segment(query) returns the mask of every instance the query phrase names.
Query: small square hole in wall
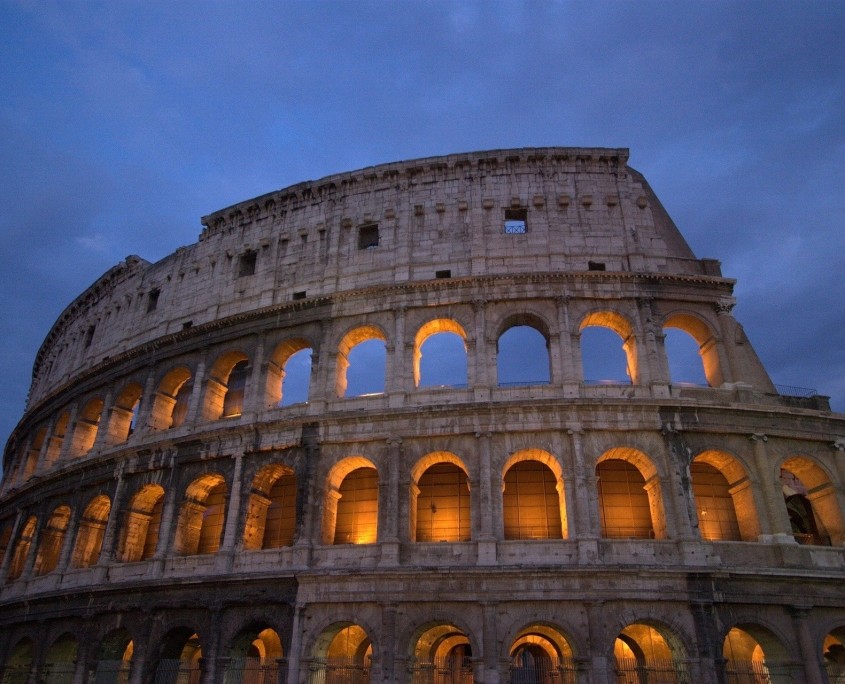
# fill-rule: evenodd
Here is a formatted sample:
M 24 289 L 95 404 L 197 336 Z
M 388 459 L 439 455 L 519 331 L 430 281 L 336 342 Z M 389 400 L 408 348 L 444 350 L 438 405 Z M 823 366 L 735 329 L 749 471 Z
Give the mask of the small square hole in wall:
M 588 261 L 588 270 L 593 271 L 606 271 L 606 266 L 604 262 L 600 262 Z
M 238 277 L 250 276 L 254 274 L 255 272 L 257 260 L 257 251 L 250 250 L 241 255 L 239 259 L 239 264 Z
M 84 340 L 84 348 L 90 347 L 92 342 L 95 331 L 95 326 L 90 326 L 86 332 Z
M 451 270 L 448 269 L 444 270 L 439 270 L 435 272 L 435 277 L 438 279 L 446 279 L 451 278 Z
M 191 328 L 192 326 L 192 321 L 187 321 L 182 324 L 182 330 L 187 330 Z
M 151 290 L 148 295 L 147 303 L 147 307 L 146 311 L 149 313 L 157 309 L 157 306 L 160 295 L 160 289 L 156 288 Z
M 379 229 L 377 224 L 367 224 L 359 227 L 358 232 L 358 249 L 373 249 L 379 245 Z
M 294 300 L 301 300 L 306 298 L 306 291 L 298 291 L 293 293 L 292 298 Z
M 527 231 L 527 209 L 506 209 L 504 219 L 504 234 L 525 234 Z

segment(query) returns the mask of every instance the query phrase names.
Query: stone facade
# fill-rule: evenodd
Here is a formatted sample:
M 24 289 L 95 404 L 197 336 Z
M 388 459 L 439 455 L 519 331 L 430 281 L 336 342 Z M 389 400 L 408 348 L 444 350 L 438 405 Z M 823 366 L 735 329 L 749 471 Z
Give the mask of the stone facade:
M 133 255 L 105 274 L 64 310 L 37 353 L 27 410 L 6 446 L 0 510 L 0 660 L 3 684 L 181 684 L 393 682 L 431 683 L 832 682 L 845 675 L 845 460 L 845 416 L 831 413 L 825 397 L 779 395 L 733 315 L 733 285 L 713 260 L 697 259 L 624 149 L 543 148 L 493 151 L 394 163 L 299 184 L 208 215 L 198 241 L 153 265 Z M 695 341 L 706 386 L 672 381 L 665 343 L 666 331 L 681 331 Z M 597 383 L 585 373 L 595 328 L 614 335 L 624 379 Z M 427 344 L 454 341 L 448 354 L 459 370 L 444 384 Z M 527 357 L 540 361 L 540 375 L 518 376 Z M 362 392 L 359 376 L 379 385 Z

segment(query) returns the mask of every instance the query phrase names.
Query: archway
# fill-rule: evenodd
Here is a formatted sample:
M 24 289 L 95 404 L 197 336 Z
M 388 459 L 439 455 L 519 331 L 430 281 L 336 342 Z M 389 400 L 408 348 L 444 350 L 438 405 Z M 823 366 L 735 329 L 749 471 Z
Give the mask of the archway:
M 454 624 L 442 623 L 427 627 L 413 643 L 411 667 L 411 684 L 474 684 L 473 659 L 473 653 L 470 641 L 466 633 Z
M 280 638 L 276 631 L 266 626 L 258 626 L 243 630 L 233 639 L 223 677 L 224 684 L 276 684 L 284 679 L 286 672 L 286 662 L 283 658 L 283 650 Z
M 466 332 L 458 322 L 452 319 L 445 318 L 429 321 L 420 328 L 415 337 L 413 363 L 415 387 L 464 387 L 467 383 Z
M 751 624 L 743 624 L 732 628 L 725 637 L 723 648 L 723 656 L 725 660 L 725 670 L 728 681 L 746 684 L 789 684 L 793 681 L 787 661 L 787 654 L 781 642 L 766 628 Z
M 413 539 L 418 542 L 452 542 L 469 541 L 471 537 L 471 507 L 469 481 L 466 469 L 458 458 L 445 452 L 439 452 L 430 455 L 420 461 L 412 472 L 411 495 L 412 524 Z
M 633 538 L 644 539 L 665 537 L 665 522 L 659 482 L 654 466 L 646 456 L 636 449 L 616 448 L 605 453 L 598 462 L 596 469 L 602 536 L 608 538 Z
M 146 484 L 131 499 L 121 535 L 121 553 L 120 558 L 122 562 L 135 562 L 152 558 L 156 551 L 158 542 L 165 491 L 159 484 Z
M 380 328 L 370 325 L 364 325 L 351 330 L 343 337 L 338 346 L 336 369 L 336 397 L 367 396 L 381 394 L 385 391 L 386 343 L 387 337 Z
M 503 518 L 505 539 L 560 539 L 566 537 L 566 518 L 563 494 L 563 482 L 559 463 L 548 453 L 534 448 L 516 453 L 505 464 L 503 482 Z
M 551 378 L 548 329 L 544 322 L 535 316 L 525 315 L 510 318 L 502 327 L 497 340 L 497 383 L 500 387 L 550 384 Z
M 219 549 L 225 520 L 227 496 L 227 484 L 221 475 L 214 473 L 199 477 L 187 487 L 176 531 L 175 552 L 180 555 L 207 554 L 214 553 Z
M 7 582 L 13 581 L 19 578 L 23 572 L 27 558 L 30 552 L 37 524 L 37 520 L 35 516 L 30 516 L 22 528 L 15 545 L 12 558 L 9 567 L 7 575 Z
M 143 388 L 137 383 L 130 383 L 125 386 L 117 397 L 111 409 L 108 430 L 108 443 L 115 444 L 125 442 L 135 429 L 135 423 L 140 405 Z
M 242 351 L 229 351 L 220 356 L 211 367 L 206 384 L 202 415 L 205 420 L 213 421 L 223 418 L 236 417 L 242 414 L 244 406 L 245 390 L 249 367 L 248 357 Z
M 97 436 L 104 403 L 101 398 L 97 397 L 88 401 L 80 411 L 77 417 L 71 444 L 71 456 L 81 456 L 87 454 L 93 447 Z
M 840 627 L 831 631 L 825 638 L 822 649 L 823 662 L 828 678 L 829 684 L 845 684 L 845 627 Z
M 97 495 L 88 505 L 83 513 L 77 532 L 75 545 L 71 558 L 71 567 L 78 568 L 86 568 L 95 564 L 99 557 L 104 537 L 106 527 L 112 503 L 107 495 Z
M 614 655 L 617 680 L 620 684 L 684 684 L 688 681 L 685 652 L 678 637 L 661 624 L 648 622 L 639 622 L 628 625 L 620 632 L 614 643 Z
M 118 629 L 108 634 L 102 641 L 98 650 L 93 684 L 127 684 L 131 668 L 134 645 L 130 634 L 124 629 Z
M 191 396 L 193 391 L 193 384 L 191 371 L 185 367 L 178 367 L 169 371 L 160 382 L 154 394 L 150 417 L 150 427 L 160 430 L 179 427 L 186 421 Z
M 674 328 L 682 331 L 694 339 L 698 346 L 698 353 L 701 359 L 701 364 L 707 384 L 712 387 L 720 387 L 724 381 L 718 353 L 717 340 L 709 325 L 695 315 L 684 313 L 677 313 L 669 316 L 664 322 L 663 328 Z
M 71 513 L 71 508 L 65 504 L 54 509 L 42 533 L 34 565 L 34 574 L 39 575 L 44 575 L 56 569 L 65 537 Z
M 22 638 L 14 647 L 7 658 L 3 669 L 2 684 L 26 684 L 29 677 L 32 666 L 34 650 L 34 646 L 32 640 L 28 638 Z
M 700 532 L 703 539 L 713 541 L 729 541 L 733 540 L 756 541 L 761 533 L 760 525 L 750 480 L 744 467 L 735 456 L 723 451 L 707 450 L 697 455 L 693 460 L 690 469 Z
M 278 548 L 293 545 L 296 528 L 296 494 L 297 482 L 295 474 L 289 467 L 277 463 L 264 466 L 255 476 L 249 499 L 243 539 L 244 550 L 252 550 Z
M 795 540 L 802 544 L 819 545 L 838 545 L 845 541 L 842 516 L 837 499 L 835 489 L 829 477 L 821 467 L 806 457 L 792 457 L 782 463 L 780 478 L 784 499 Z
M 318 639 L 314 648 L 311 666 L 310 684 L 367 684 L 370 680 L 370 673 L 372 657 L 372 644 L 366 630 L 359 625 L 348 623 L 337 623 L 325 630 Z
M 583 379 L 586 384 L 637 384 L 639 380 L 637 345 L 632 326 L 628 319 L 614 311 L 595 311 L 586 315 L 579 326 Z
M 533 624 L 521 630 L 511 645 L 509 653 L 511 659 L 510 672 L 510 684 L 576 684 L 577 676 L 573 651 L 568 641 L 559 629 L 551 625 Z
M 274 351 L 267 366 L 267 376 L 265 392 L 265 404 L 267 408 L 277 406 L 288 406 L 299 403 L 307 402 L 309 397 L 313 350 L 311 342 L 303 338 L 293 338 L 281 342 Z
M 199 684 L 200 678 L 200 660 L 202 656 L 202 650 L 198 634 L 186 627 L 178 627 L 167 633 L 162 641 L 159 658 L 155 672 L 155 684 Z
M 45 684 L 71 684 L 73 677 L 76 663 L 77 651 L 77 640 L 73 635 L 66 633 L 56 639 L 46 653 L 42 670 L 42 679 Z
M 378 472 L 373 462 L 362 456 L 351 456 L 341 460 L 332 467 L 327 478 L 324 502 L 322 536 L 323 544 L 358 544 L 373 543 L 377 540 L 378 510 Z

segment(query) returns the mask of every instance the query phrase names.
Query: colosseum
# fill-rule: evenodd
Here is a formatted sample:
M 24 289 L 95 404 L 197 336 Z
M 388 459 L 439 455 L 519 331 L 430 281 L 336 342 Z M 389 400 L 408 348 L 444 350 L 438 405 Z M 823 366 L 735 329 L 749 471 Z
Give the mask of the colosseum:
M 0 511 L 0 657 L 2 684 L 500 684 L 819 684 L 845 681 L 845 416 L 831 412 L 827 397 L 774 385 L 734 316 L 733 280 L 722 276 L 718 260 L 696 258 L 643 176 L 629 166 L 627 149 L 533 148 L 462 154 L 387 164 L 297 184 L 207 215 L 198 241 L 153 264 L 133 255 L 107 272 L 63 310 L 37 353 L 27 409 L 5 446 Z M 673 379 L 672 338 L 690 345 L 700 382 Z

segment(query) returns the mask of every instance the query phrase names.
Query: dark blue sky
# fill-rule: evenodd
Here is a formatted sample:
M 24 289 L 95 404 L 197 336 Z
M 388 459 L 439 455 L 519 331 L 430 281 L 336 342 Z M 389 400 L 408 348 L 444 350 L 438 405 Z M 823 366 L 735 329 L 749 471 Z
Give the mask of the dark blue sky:
M 0 2 L 0 255 L 6 296 L 1 299 L 3 392 L 0 437 L 4 440 L 22 414 L 34 355 L 59 312 L 103 272 L 131 253 L 154 261 L 197 239 L 203 214 L 296 182 L 382 162 L 479 149 L 553 145 L 630 147 L 631 165 L 644 173 L 698 256 L 721 259 L 725 276 L 737 278 L 738 316 L 776 383 L 818 388 L 845 411 L 845 287 L 842 276 L 845 263 L 845 3 L 837 2 L 279 2 Z

